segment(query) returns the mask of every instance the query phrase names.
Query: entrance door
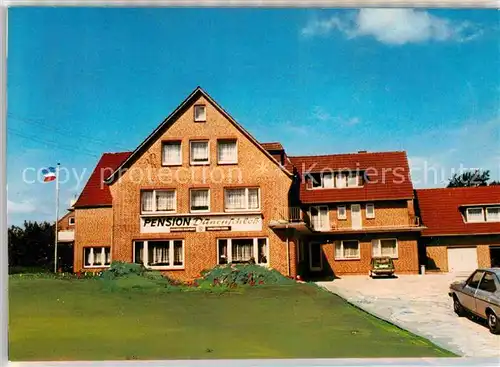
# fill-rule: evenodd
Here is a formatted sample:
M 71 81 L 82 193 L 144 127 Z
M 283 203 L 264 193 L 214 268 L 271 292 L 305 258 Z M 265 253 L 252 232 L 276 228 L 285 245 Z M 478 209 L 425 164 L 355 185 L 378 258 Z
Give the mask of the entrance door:
M 361 229 L 362 227 L 361 207 L 359 204 L 352 204 L 351 207 L 351 216 L 352 228 L 355 229 Z
M 477 250 L 475 246 L 470 248 L 448 248 L 448 272 L 460 272 L 471 273 L 478 268 L 477 254 Z
M 322 248 L 321 243 L 317 242 L 310 242 L 309 245 L 309 262 L 310 270 L 313 271 L 321 271 L 322 269 Z

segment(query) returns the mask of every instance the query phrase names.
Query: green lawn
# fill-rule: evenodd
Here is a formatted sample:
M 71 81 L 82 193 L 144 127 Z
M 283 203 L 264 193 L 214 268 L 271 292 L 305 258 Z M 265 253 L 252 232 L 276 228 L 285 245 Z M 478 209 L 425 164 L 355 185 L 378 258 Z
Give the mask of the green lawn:
M 307 284 L 245 288 L 236 293 L 215 294 L 206 292 L 186 292 L 160 293 L 153 290 L 112 292 L 103 290 L 97 280 L 68 280 L 11 278 L 9 284 L 10 309 L 9 344 L 9 360 L 81 360 L 263 358 L 417 357 L 454 356 L 424 340 L 377 319 L 349 305 L 337 296 Z

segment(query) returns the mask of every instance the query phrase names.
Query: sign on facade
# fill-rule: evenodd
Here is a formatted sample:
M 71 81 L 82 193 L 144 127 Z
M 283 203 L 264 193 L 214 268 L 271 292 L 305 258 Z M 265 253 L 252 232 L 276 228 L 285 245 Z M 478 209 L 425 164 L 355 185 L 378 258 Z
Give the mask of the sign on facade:
M 145 216 L 140 218 L 141 226 L 141 233 L 159 233 L 182 232 L 228 231 L 262 231 L 262 218 L 260 214 L 258 215 L 249 215 L 199 216 L 195 215 L 189 216 Z

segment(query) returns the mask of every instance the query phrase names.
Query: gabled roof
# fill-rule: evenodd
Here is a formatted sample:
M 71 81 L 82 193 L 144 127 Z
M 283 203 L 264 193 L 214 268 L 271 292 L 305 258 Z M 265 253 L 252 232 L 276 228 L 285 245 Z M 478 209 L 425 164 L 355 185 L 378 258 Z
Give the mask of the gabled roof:
M 156 138 L 176 121 L 177 117 L 185 111 L 189 107 L 191 102 L 202 96 L 208 101 L 240 131 L 244 135 L 273 162 L 274 162 L 290 177 L 294 176 L 285 167 L 281 166 L 263 146 L 246 130 L 238 123 L 235 120 L 235 119 L 210 97 L 201 87 L 197 87 L 160 125 L 134 150 L 106 180 L 107 183 L 112 183 L 117 177 L 119 172 L 128 168 L 150 145 Z
M 490 186 L 455 188 L 419 189 L 416 191 L 422 224 L 428 228 L 422 232 L 422 236 L 453 235 L 500 234 L 500 222 L 465 223 L 463 219 L 462 212 L 467 206 L 474 205 L 487 205 L 498 204 L 500 207 L 500 185 Z
M 263 148 L 269 151 L 284 151 L 284 148 L 281 143 L 277 142 L 268 142 L 264 143 L 260 143 Z
M 321 203 L 363 201 L 413 199 L 413 184 L 410 178 L 407 156 L 404 151 L 389 152 L 361 153 L 310 156 L 290 156 L 289 159 L 296 168 L 301 176 L 300 199 L 302 203 Z M 345 188 L 317 189 L 313 190 L 307 189 L 305 179 L 308 173 L 321 172 L 321 170 L 338 170 L 365 171 L 370 181 L 365 183 L 363 187 L 351 188 Z
M 110 206 L 112 205 L 112 197 L 108 185 L 104 183 L 104 178 L 110 174 L 108 173 L 115 171 L 131 154 L 131 152 L 121 152 L 119 153 L 104 153 L 100 159 L 79 197 L 74 205 L 74 208 Z

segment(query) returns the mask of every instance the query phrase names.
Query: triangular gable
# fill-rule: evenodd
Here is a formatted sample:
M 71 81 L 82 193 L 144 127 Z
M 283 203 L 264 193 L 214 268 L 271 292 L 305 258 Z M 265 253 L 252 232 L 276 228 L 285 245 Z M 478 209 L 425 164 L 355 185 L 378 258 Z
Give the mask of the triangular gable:
M 160 125 L 143 141 L 121 165 L 104 181 L 109 184 L 114 182 L 119 172 L 127 169 L 149 145 L 152 142 L 166 129 L 174 122 L 175 122 L 177 117 L 185 111 L 185 109 L 189 107 L 191 102 L 200 95 L 204 97 L 245 136 L 260 150 L 285 173 L 290 177 L 294 177 L 292 173 L 284 167 L 280 165 L 266 149 L 245 129 L 227 112 L 204 91 L 201 87 L 197 87 Z

